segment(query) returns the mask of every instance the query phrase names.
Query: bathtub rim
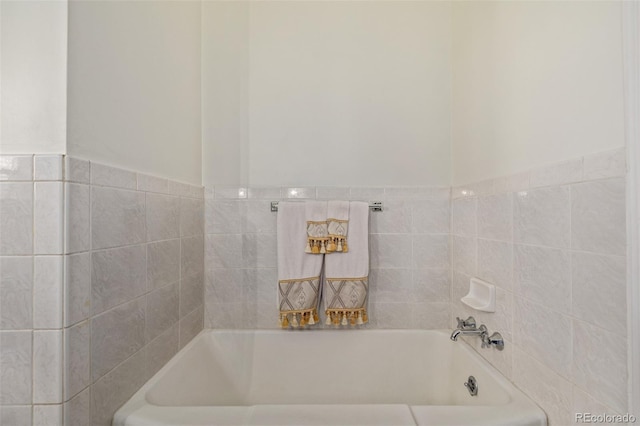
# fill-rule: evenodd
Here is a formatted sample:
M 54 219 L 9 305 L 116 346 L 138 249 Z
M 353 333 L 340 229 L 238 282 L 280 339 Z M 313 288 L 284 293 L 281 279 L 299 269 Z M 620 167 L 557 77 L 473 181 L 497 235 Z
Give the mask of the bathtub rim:
M 147 400 L 147 393 L 173 365 L 180 361 L 180 354 L 186 353 L 202 339 L 204 335 L 215 333 L 250 334 L 261 333 L 323 333 L 327 332 L 376 334 L 389 332 L 405 334 L 418 333 L 423 334 L 434 333 L 449 336 L 451 330 L 445 329 L 332 329 L 294 330 L 268 329 L 220 329 L 204 328 L 195 337 L 182 348 L 159 370 L 118 409 L 114 415 L 112 422 L 112 426 L 124 426 L 129 417 L 146 408 L 159 411 L 176 410 L 211 409 L 213 406 L 167 406 L 153 404 Z M 493 406 L 439 405 L 416 405 L 404 404 L 410 409 L 416 424 L 429 424 L 425 420 L 431 417 L 427 410 L 445 411 L 467 409 L 471 407 L 478 409 L 508 406 L 517 411 L 528 411 L 530 424 L 546 424 L 548 418 L 542 408 L 494 366 L 483 357 L 468 343 L 463 340 L 456 342 L 466 354 L 473 357 L 483 369 L 489 371 L 500 387 L 508 389 L 509 402 L 504 405 Z M 234 413 L 242 411 L 245 419 L 258 405 L 245 406 L 214 406 L 224 412 Z M 371 407 L 381 404 L 356 404 L 362 407 Z M 291 405 L 268 404 L 263 406 L 275 406 L 286 407 Z

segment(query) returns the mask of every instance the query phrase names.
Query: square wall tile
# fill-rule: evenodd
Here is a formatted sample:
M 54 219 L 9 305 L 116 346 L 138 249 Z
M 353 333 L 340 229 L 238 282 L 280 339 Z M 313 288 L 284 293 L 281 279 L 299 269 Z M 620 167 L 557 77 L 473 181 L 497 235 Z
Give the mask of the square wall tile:
M 131 300 L 145 293 L 147 288 L 146 265 L 146 246 L 138 245 L 92 252 L 91 257 L 91 285 L 92 291 L 91 302 L 93 316 L 121 303 Z
M 412 265 L 412 236 L 409 234 L 374 234 L 369 237 L 370 268 L 410 268 Z
M 159 193 L 168 194 L 168 181 L 169 180 L 148 175 L 141 174 L 137 174 L 137 188 L 139 191 L 154 192 Z
M 593 396 L 620 413 L 626 413 L 628 409 L 627 402 L 627 341 L 603 329 L 588 324 L 578 320 L 573 320 L 574 329 L 573 342 L 573 371 L 572 378 L 575 384 L 584 389 L 589 389 Z
M 62 425 L 63 419 L 63 408 L 62 404 L 54 404 L 50 405 L 33 405 L 33 426 L 41 426 Z
M 64 214 L 63 209 L 64 203 L 63 186 L 63 182 L 36 182 L 35 187 L 34 220 L 34 250 L 35 254 L 63 254 L 63 229 Z
M 191 312 L 203 302 L 204 292 L 204 278 L 203 274 L 197 274 L 181 280 L 180 285 L 180 318 Z
M 0 257 L 0 329 L 5 330 L 28 329 L 32 328 L 33 324 L 32 314 L 33 310 L 33 257 Z
M 86 252 L 77 254 L 65 256 L 65 273 L 64 306 L 65 310 L 64 317 L 65 328 L 86 319 L 91 315 L 91 253 Z
M 457 236 L 453 236 L 452 239 L 453 248 L 452 253 L 452 263 L 455 270 L 459 271 L 471 276 L 475 276 L 477 273 L 477 238 Z
M 98 379 L 144 346 L 145 342 L 145 301 L 140 298 L 122 305 L 94 318 L 91 323 L 91 363 L 92 381 Z
M 448 327 L 450 312 L 450 305 L 447 303 L 433 303 L 417 303 L 411 304 L 412 320 L 411 328 L 428 329 L 440 329 Z M 404 327 L 408 327 L 406 323 Z
M 198 237 L 182 238 L 181 241 L 181 271 L 180 275 L 182 279 L 198 274 L 202 274 L 204 270 L 203 236 L 199 236 Z
M 429 268 L 427 269 L 413 269 L 412 279 L 413 285 L 413 296 L 412 301 L 422 303 L 435 303 L 450 302 L 451 278 L 451 274 L 449 269 L 443 269 Z
M 146 295 L 147 308 L 145 326 L 145 341 L 149 342 L 157 337 L 170 327 L 178 322 L 179 316 L 179 284 L 175 283 L 153 291 Z
M 416 269 L 427 268 L 448 268 L 451 263 L 449 250 L 450 244 L 450 240 L 449 235 L 437 235 L 415 234 L 412 237 L 413 262 L 411 266 Z
M 93 426 L 111 426 L 113 416 L 118 409 L 142 386 L 147 379 L 145 364 L 145 351 L 141 350 L 136 353 L 103 377 L 92 386 L 90 395 L 91 399 L 91 420 L 90 424 Z
M 238 268 L 243 266 L 243 234 L 212 234 L 206 236 L 205 254 L 206 260 L 206 264 L 208 268 Z
M 63 256 L 36 256 L 34 259 L 34 283 L 33 306 L 34 315 L 33 322 L 34 329 L 51 329 L 62 328 L 63 320 L 63 280 L 64 260 Z
M 477 235 L 477 207 L 478 201 L 477 197 L 465 197 L 453 200 L 452 201 L 452 219 L 453 227 L 452 232 L 454 235 L 469 236 L 473 236 Z
M 570 191 L 568 186 L 561 186 L 522 191 L 517 193 L 514 202 L 514 239 L 516 243 L 534 244 L 562 248 L 568 248 L 571 241 L 570 232 L 571 210 Z
M 91 246 L 90 217 L 90 212 L 91 198 L 89 185 L 70 183 L 65 183 L 65 247 L 65 253 L 75 253 L 89 250 Z
M 511 242 L 494 241 L 492 240 L 478 239 L 478 268 L 477 273 L 478 277 L 499 287 L 506 290 L 513 290 L 513 255 L 514 247 Z
M 2 155 L 0 158 L 0 181 L 31 181 L 33 178 L 33 156 L 19 155 L 14 156 L 12 155 Z
M 204 203 L 202 199 L 185 198 L 183 196 L 180 200 L 180 237 L 200 235 L 204 233 Z
M 33 253 L 33 206 L 34 192 L 32 183 L 16 183 L 0 182 L 0 234 L 2 237 L 0 240 L 0 255 L 29 255 Z
M 244 204 L 245 209 L 240 211 L 243 216 L 239 217 L 242 224 L 241 231 L 247 233 L 275 233 L 276 231 L 277 213 L 271 212 L 270 205 L 270 201 L 266 200 L 245 200 L 247 201 L 239 201 Z M 230 228 L 236 229 L 235 222 L 231 222 Z M 230 233 L 235 231 L 226 231 Z
M 32 425 L 32 410 L 30 405 L 0 405 L 0 424 L 5 425 Z
M 406 303 L 413 301 L 412 292 L 413 294 L 412 269 L 397 269 L 371 269 L 369 273 L 369 293 L 370 301 L 377 303 L 386 303 L 401 302 Z
M 539 187 L 557 185 L 561 185 L 580 181 L 583 177 L 583 167 L 582 158 L 571 160 L 550 165 L 532 170 L 530 173 L 530 187 Z
M 410 201 L 401 200 L 389 200 L 385 201 L 384 212 L 380 213 L 373 213 L 369 215 L 370 223 L 370 232 L 374 234 L 381 233 L 411 233 L 412 225 L 412 206 Z
M 91 384 L 91 361 L 90 357 L 91 333 L 90 321 L 85 321 L 64 330 L 64 345 L 65 349 L 64 358 L 64 400 L 67 401 L 75 396 L 84 389 Z
M 569 380 L 572 364 L 572 326 L 570 317 L 553 311 L 545 306 L 520 297 L 514 297 L 514 329 L 513 334 L 514 344 L 531 356 L 538 360 L 561 376 Z
M 146 245 L 147 253 L 147 290 L 151 290 L 159 288 L 172 283 L 178 282 L 180 278 L 180 239 L 169 240 L 150 243 Z
M 246 215 L 247 205 L 244 200 L 231 200 L 207 199 L 206 216 L 206 234 L 238 234 L 243 232 L 243 219 Z
M 243 199 L 248 198 L 248 189 L 245 187 L 239 187 L 235 186 L 231 187 L 227 187 L 215 186 L 214 197 L 217 199 Z M 277 191 L 280 192 L 280 190 Z
M 61 181 L 63 178 L 63 155 L 35 155 L 34 160 L 34 180 L 39 181 Z
M 180 328 L 180 348 L 182 348 L 188 343 L 203 329 L 204 311 L 204 306 L 201 306 L 195 310 L 181 319 L 179 324 Z
M 412 201 L 412 233 L 441 234 L 448 234 L 450 231 L 451 216 L 449 199 L 435 199 L 431 200 L 416 200 Z M 384 214 L 386 214 L 386 208 Z
M 627 298 L 626 261 L 625 257 L 619 256 L 606 256 L 588 253 L 572 252 L 572 312 L 575 317 L 599 326 L 613 333 L 626 337 L 627 323 L 627 315 L 626 302 Z
M 316 187 L 316 198 L 320 200 L 350 200 L 350 188 L 346 187 Z
M 0 405 L 23 405 L 32 403 L 32 331 L 0 331 Z
M 57 404 L 62 402 L 63 383 L 62 379 L 63 351 L 62 330 L 48 330 L 46 331 L 34 331 L 33 336 L 33 402 L 37 404 Z
M 513 195 L 510 193 L 483 197 L 479 197 L 478 202 L 478 236 L 481 238 L 506 241 L 512 241 L 513 235 Z
M 147 371 L 146 372 L 147 376 L 152 376 L 156 373 L 177 353 L 179 346 L 179 325 L 176 323 L 151 342 L 150 342 L 145 351 L 146 359 L 145 363 Z
M 190 185 L 180 182 L 169 180 L 168 183 L 168 193 L 172 195 L 183 196 L 189 196 L 191 189 Z
M 277 251 L 276 234 L 243 234 L 242 248 L 244 267 L 264 268 L 277 266 Z
M 624 147 L 588 155 L 584 157 L 584 180 L 592 180 L 604 178 L 625 176 L 626 172 L 626 148 Z
M 91 190 L 91 219 L 92 249 L 110 248 L 124 245 L 141 243 L 146 241 L 145 209 L 145 193 L 134 191 L 103 187 L 93 186 Z
M 517 244 L 515 248 L 514 272 L 515 278 L 514 293 L 518 295 L 542 304 L 549 308 L 562 313 L 569 313 L 571 308 L 571 259 L 568 251 L 559 249 L 523 245 Z
M 146 217 L 147 241 L 152 241 L 172 239 L 180 237 L 180 198 L 176 197 L 157 194 L 152 194 L 146 193 Z
M 85 426 L 91 424 L 90 405 L 90 388 L 86 388 L 85 390 L 70 400 L 64 403 L 63 412 L 64 426 Z
M 626 221 L 625 182 L 623 178 L 595 181 L 572 185 L 571 190 L 571 236 L 572 248 L 576 249 L 607 254 L 626 255 Z
M 536 402 L 544 410 L 548 417 L 549 424 L 565 425 L 573 423 L 574 418 L 571 410 L 572 406 L 571 393 L 572 386 L 570 382 L 559 376 L 548 368 L 542 363 L 530 356 L 526 352 L 515 348 L 513 356 L 513 382 Z
M 90 162 L 85 160 L 79 159 L 73 157 L 65 156 L 64 159 L 64 172 L 66 181 L 88 184 L 90 183 Z
M 136 173 L 127 170 L 91 162 L 91 184 L 96 185 L 116 187 L 126 189 L 137 189 L 137 182 Z

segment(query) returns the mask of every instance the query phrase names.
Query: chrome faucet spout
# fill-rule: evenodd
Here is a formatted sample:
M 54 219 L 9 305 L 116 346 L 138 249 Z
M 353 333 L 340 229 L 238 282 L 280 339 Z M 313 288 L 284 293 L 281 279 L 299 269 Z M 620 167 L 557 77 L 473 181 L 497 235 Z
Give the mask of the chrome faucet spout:
M 450 337 L 452 341 L 457 341 L 457 340 L 459 336 L 462 332 L 462 330 L 460 329 L 455 329 L 452 333 Z
M 459 328 L 454 330 L 450 336 L 451 340 L 456 341 L 460 335 L 481 336 L 481 337 L 487 334 L 487 330 L 486 326 L 482 325 L 478 328 L 466 329 L 461 329 Z

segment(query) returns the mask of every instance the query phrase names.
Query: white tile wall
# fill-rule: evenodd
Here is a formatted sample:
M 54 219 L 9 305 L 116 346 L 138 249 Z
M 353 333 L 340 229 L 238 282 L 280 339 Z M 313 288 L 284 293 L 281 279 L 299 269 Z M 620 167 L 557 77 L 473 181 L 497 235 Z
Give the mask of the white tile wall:
M 500 357 L 492 350 L 477 348 L 478 352 L 503 371 L 511 373 L 511 379 L 545 410 L 552 426 L 574 423 L 574 411 L 627 413 L 626 326 L 626 290 L 625 167 L 624 148 L 528 171 L 522 174 L 454 188 L 452 201 L 453 275 L 451 317 L 473 315 L 479 323 L 485 323 L 491 331 L 500 331 L 513 348 L 512 357 Z M 465 307 L 458 299 L 467 292 L 474 255 L 477 259 L 477 276 L 495 284 L 498 288 L 496 313 L 480 313 Z M 513 210 L 506 200 L 513 197 Z M 471 247 L 477 239 L 476 253 Z M 477 225 L 478 239 L 473 233 Z
M 72 164 L 76 173 L 74 179 L 82 183 L 66 183 L 73 190 L 67 192 L 68 253 L 65 257 L 65 353 L 64 424 L 108 424 L 116 409 L 134 393 L 150 374 L 199 332 L 203 327 L 204 259 L 204 202 L 202 189 L 181 183 L 75 159 L 67 159 L 67 164 Z M 148 348 L 158 349 L 160 353 L 150 353 Z
M 204 203 L 202 188 L 59 155 L 0 156 L 0 321 L 0 425 L 86 425 L 109 424 L 114 411 L 154 372 L 202 329 L 204 313 L 203 305 L 204 269 L 203 263 Z M 170 198 L 170 203 L 153 205 L 153 197 Z M 148 220 L 154 216 L 171 220 L 159 224 Z M 147 347 L 153 348 L 158 353 L 149 353 Z
M 624 177 L 626 168 L 623 148 L 515 175 L 453 188 L 357 188 L 291 187 L 213 188 L 206 190 L 185 184 L 63 156 L 0 156 L 0 345 L 0 423 L 87 425 L 109 424 L 113 412 L 175 353 L 203 328 L 203 318 L 208 327 L 277 328 L 274 284 L 277 280 L 275 249 L 275 219 L 268 202 L 284 198 L 384 200 L 385 212 L 371 214 L 371 283 L 369 328 L 450 328 L 453 317 L 473 314 L 491 329 L 501 331 L 509 347 L 500 353 L 483 350 L 471 339 L 469 343 L 544 408 L 553 424 L 568 424 L 575 409 L 626 413 L 626 286 Z M 497 284 L 497 313 L 475 313 L 459 302 L 471 276 L 477 276 Z
M 34 158 L 34 180 L 39 181 L 59 181 L 63 180 L 63 161 L 64 157 L 60 155 L 36 155 Z
M 0 329 L 5 330 L 10 330 L 31 329 L 33 324 L 32 316 L 33 310 L 33 258 L 28 256 L 13 257 L 5 256 L 0 258 Z
M 33 404 L 58 404 L 62 402 L 63 385 L 62 379 L 63 345 L 62 330 L 37 330 L 33 332 Z
M 24 156 L 0 156 L 0 268 L 0 423 L 20 425 L 41 424 L 60 424 L 62 419 L 63 384 L 62 379 L 63 348 L 62 329 L 63 325 L 64 233 L 63 157 L 58 155 L 28 155 Z
M 370 213 L 370 272 L 369 327 L 391 328 L 444 327 L 448 325 L 450 294 L 450 188 L 268 188 L 215 187 L 207 189 L 205 216 L 205 262 L 206 266 L 205 293 L 206 326 L 216 328 L 278 328 L 276 296 L 277 271 L 276 244 L 276 213 L 270 212 L 270 202 L 283 198 L 322 199 L 330 198 L 375 201 L 384 201 L 384 213 Z
M 2 239 L 0 239 L 0 255 L 29 255 L 33 254 L 33 230 L 34 226 L 33 209 L 34 192 L 33 183 L 19 182 L 0 182 L 0 234 L 2 234 Z
M 91 201 L 91 246 L 93 250 L 97 249 L 144 243 L 146 239 L 145 209 L 145 193 L 136 191 L 96 186 L 92 186 Z
M 64 256 L 36 256 L 34 259 L 34 283 L 33 306 L 33 320 L 34 328 L 39 329 L 58 329 L 62 328 L 63 320 L 63 311 L 62 313 L 63 302 Z

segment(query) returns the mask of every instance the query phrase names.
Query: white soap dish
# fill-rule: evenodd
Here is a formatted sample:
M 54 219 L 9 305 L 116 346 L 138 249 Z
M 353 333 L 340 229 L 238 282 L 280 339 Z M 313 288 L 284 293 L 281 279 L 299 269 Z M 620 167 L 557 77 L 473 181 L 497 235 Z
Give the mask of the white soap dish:
M 460 300 L 466 305 L 476 310 L 486 312 L 495 312 L 495 286 L 491 284 L 476 278 L 470 278 L 470 286 L 469 293 Z

